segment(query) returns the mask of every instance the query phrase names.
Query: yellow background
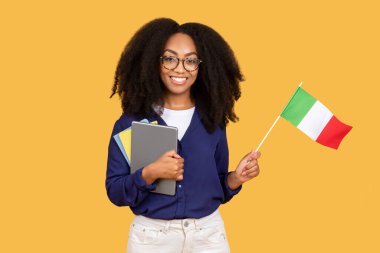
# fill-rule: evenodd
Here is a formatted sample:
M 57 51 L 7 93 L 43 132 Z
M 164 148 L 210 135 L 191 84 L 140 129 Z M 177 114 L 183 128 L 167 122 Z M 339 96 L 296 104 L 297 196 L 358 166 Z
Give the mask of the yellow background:
M 204 23 L 214 28 L 229 42 L 237 57 L 246 79 L 242 84 L 242 97 L 235 107 L 241 121 L 228 127 L 231 170 L 243 155 L 256 147 L 299 83 L 303 80 L 303 87 L 328 107 L 341 121 L 355 126 L 336 151 L 312 142 L 308 137 L 284 120 L 280 120 L 262 147 L 261 173 L 258 178 L 244 185 L 242 192 L 221 209 L 225 222 L 232 252 L 380 252 L 380 203 L 380 167 L 378 162 L 379 128 L 378 112 L 379 104 L 379 7 L 375 1 L 241 1 L 168 1 L 3 1 L 0 6 L 1 114 L 1 184 L 0 252 L 125 252 L 129 225 L 133 216 L 128 207 L 118 208 L 107 199 L 104 183 L 106 168 L 107 147 L 114 122 L 121 114 L 119 98 L 109 99 L 115 68 L 124 46 L 137 29 L 147 22 L 158 17 L 170 17 L 181 23 L 192 21 Z

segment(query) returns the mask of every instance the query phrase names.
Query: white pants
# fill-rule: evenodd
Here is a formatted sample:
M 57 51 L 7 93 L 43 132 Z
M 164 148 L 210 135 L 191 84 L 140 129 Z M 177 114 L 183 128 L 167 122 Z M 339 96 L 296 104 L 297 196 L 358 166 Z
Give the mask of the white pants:
M 223 221 L 217 209 L 215 212 L 208 216 L 198 219 L 184 219 L 168 220 L 152 219 L 139 215 L 134 218 L 130 227 L 127 251 L 129 253 L 229 253 L 230 251 L 226 235 Z

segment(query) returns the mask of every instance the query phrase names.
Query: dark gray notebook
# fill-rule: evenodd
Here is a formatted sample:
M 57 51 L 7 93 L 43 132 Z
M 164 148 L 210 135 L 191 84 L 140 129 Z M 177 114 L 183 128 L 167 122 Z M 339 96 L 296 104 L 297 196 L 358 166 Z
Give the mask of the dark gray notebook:
M 155 161 L 166 152 L 174 149 L 177 153 L 177 147 L 178 131 L 176 127 L 158 125 L 154 124 L 138 122 L 139 121 L 132 121 L 131 154 L 131 173 L 133 173 L 137 170 Z M 176 185 L 176 181 L 167 179 L 159 179 L 156 189 L 152 192 L 170 195 L 175 195 Z

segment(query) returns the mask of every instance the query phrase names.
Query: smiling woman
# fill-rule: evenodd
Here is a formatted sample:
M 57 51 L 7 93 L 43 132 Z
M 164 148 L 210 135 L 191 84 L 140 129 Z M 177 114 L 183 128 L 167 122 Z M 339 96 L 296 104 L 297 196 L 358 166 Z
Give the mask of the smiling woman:
M 243 157 L 234 171 L 229 172 L 229 155 L 226 131 L 227 122 L 239 120 L 234 112 L 234 102 L 240 98 L 240 88 L 239 83 L 243 78 L 232 50 L 220 35 L 210 27 L 197 23 L 187 23 L 180 25 L 171 19 L 161 18 L 152 21 L 142 27 L 127 44 L 122 54 L 117 67 L 111 97 L 118 92 L 122 100 L 123 115 L 115 122 L 112 137 L 131 126 L 132 121 L 145 119 L 178 128 L 178 153 L 173 150 L 167 152 L 152 163 L 131 174 L 129 165 L 126 161 L 115 140 L 111 137 L 108 153 L 106 187 L 109 199 L 117 206 L 129 206 L 135 215 L 129 231 L 128 252 L 163 252 L 167 253 L 190 252 L 230 252 L 222 217 L 218 211 L 218 207 L 232 199 L 242 188 L 242 184 L 256 177 L 259 173 L 258 159 L 261 153 L 250 152 Z M 154 193 L 158 179 L 176 180 L 176 192 L 174 196 L 170 196 Z
M 206 128 L 210 133 L 218 127 L 226 126 L 229 121 L 237 122 L 238 118 L 233 109 L 235 101 L 239 99 L 241 94 L 239 83 L 244 79 L 232 50 L 222 37 L 213 29 L 205 25 L 197 23 L 187 23 L 180 25 L 173 20 L 164 18 L 151 21 L 140 28 L 127 44 L 120 58 L 116 71 L 111 97 L 117 93 L 121 96 L 123 112 L 127 114 L 148 115 L 155 112 L 152 103 L 162 107 L 164 103 L 164 94 L 167 90 L 162 78 L 162 56 L 176 56 L 180 62 L 184 58 L 186 53 L 197 53 L 185 56 L 202 60 L 197 70 L 197 76 L 190 90 L 191 97 L 196 103 Z M 174 77 L 190 76 L 193 72 L 183 71 L 184 65 L 178 64 L 178 73 L 174 70 L 170 71 Z M 177 47 L 175 51 L 166 50 L 168 45 Z M 155 70 L 161 71 L 156 75 L 151 72 Z M 178 55 L 183 52 L 182 56 Z
M 191 98 L 190 90 L 192 85 L 194 84 L 198 74 L 198 67 L 199 61 L 196 50 L 195 44 L 190 36 L 182 33 L 176 33 L 169 38 L 165 46 L 164 52 L 161 58 L 162 62 L 160 69 L 160 77 L 166 88 L 164 98 L 164 107 L 171 109 L 187 109 L 194 106 L 194 101 L 187 100 L 187 98 Z M 182 104 L 181 100 L 188 103 L 186 104 Z

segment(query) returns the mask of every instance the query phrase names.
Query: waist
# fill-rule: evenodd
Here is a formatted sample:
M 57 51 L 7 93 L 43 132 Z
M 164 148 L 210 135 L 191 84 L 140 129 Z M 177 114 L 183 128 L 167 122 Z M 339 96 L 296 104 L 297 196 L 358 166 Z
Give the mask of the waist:
M 200 218 L 196 219 L 192 218 L 180 219 L 167 220 L 159 219 L 154 219 L 150 218 L 140 215 L 136 215 L 134 221 L 139 223 L 143 225 L 156 227 L 158 229 L 173 227 L 178 228 L 188 228 L 193 227 L 197 228 L 204 227 L 211 227 L 219 225 L 224 223 L 218 209 L 217 208 L 214 212 L 207 216 Z

